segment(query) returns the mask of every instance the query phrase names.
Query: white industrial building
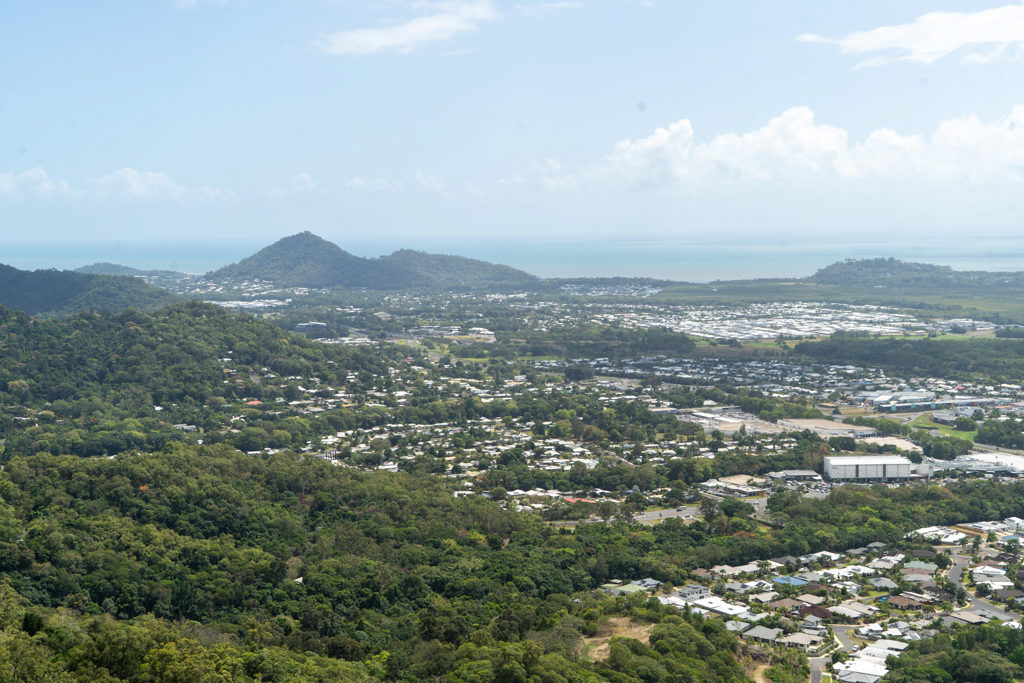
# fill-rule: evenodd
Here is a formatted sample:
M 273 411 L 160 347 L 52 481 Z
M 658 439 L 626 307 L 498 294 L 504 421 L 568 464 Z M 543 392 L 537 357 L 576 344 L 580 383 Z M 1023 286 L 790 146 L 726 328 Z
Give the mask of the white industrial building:
M 829 456 L 824 458 L 824 473 L 827 478 L 834 481 L 882 481 L 905 480 L 911 477 L 912 463 L 906 457 L 891 455 L 866 455 L 862 456 Z
M 781 427 L 792 430 L 810 430 L 823 438 L 842 437 L 862 438 L 876 436 L 877 432 L 873 427 L 859 426 L 830 420 L 818 419 L 778 419 L 777 424 Z

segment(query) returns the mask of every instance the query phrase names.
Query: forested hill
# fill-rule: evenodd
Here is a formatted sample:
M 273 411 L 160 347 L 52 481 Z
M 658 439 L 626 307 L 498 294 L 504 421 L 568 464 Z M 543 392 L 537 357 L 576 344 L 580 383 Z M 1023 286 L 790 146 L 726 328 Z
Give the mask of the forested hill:
M 123 265 L 106 262 L 99 262 L 77 268 L 74 271 L 80 273 L 131 276 L 159 275 L 162 276 L 181 276 L 184 274 L 168 270 L 143 270 Z
M 539 279 L 509 267 L 455 256 L 437 255 L 407 250 L 398 251 L 388 256 L 372 259 L 358 257 L 307 231 L 284 238 L 235 264 L 229 265 L 207 275 L 214 280 L 246 281 L 261 280 L 273 282 L 281 286 L 318 288 L 359 287 L 382 290 L 418 288 L 473 288 L 534 285 Z
M 903 261 L 893 258 L 878 258 L 874 259 L 850 259 L 832 264 L 821 269 L 807 280 L 814 283 L 829 285 L 916 288 L 938 287 L 943 289 L 950 288 L 1017 286 L 1024 286 L 1024 272 L 957 271 L 948 266 Z
M 245 404 L 292 400 L 300 393 L 299 384 L 357 387 L 359 376 L 385 375 L 389 358 L 366 349 L 319 344 L 246 316 L 236 316 L 217 306 L 192 302 L 161 309 L 153 313 L 85 314 L 62 320 L 33 320 L 21 313 L 0 307 L 0 436 L 5 439 L 3 458 L 42 451 L 88 455 L 114 454 L 125 450 L 159 448 L 169 441 L 183 439 L 186 433 L 173 425 L 187 424 L 204 431 L 208 441 L 230 438 L 260 444 L 278 428 L 281 438 L 303 446 L 311 428 L 305 419 L 263 415 L 257 407 Z
M 172 446 L 161 453 L 89 459 L 43 455 L 14 459 L 0 473 L 0 673 L 4 681 L 266 681 L 305 681 L 712 681 L 732 683 L 748 680 L 737 660 L 739 641 L 720 621 L 682 614 L 642 595 L 616 599 L 590 591 L 608 574 L 645 576 L 655 542 L 659 553 L 691 545 L 687 528 L 679 524 L 656 531 L 589 525 L 575 534 L 561 534 L 531 515 L 506 511 L 482 497 L 454 498 L 440 478 L 361 472 L 306 455 L 247 456 L 224 447 Z M 604 661 L 586 661 L 584 639 L 616 617 L 646 623 L 649 635 L 613 640 Z
M 117 312 L 130 308 L 142 310 L 152 310 L 181 300 L 176 295 L 148 284 L 134 277 L 106 275 L 55 270 L 26 271 L 0 264 L 0 304 L 37 316 L 58 317 L 86 311 L 104 311 Z
M 307 231 L 284 238 L 235 264 L 226 266 L 207 274 L 210 279 L 242 281 L 261 280 L 270 281 L 282 286 L 301 286 L 317 288 L 329 288 L 364 279 L 368 276 L 366 260 L 346 252 L 336 245 Z
M 431 287 L 447 288 L 501 286 L 512 286 L 535 287 L 539 282 L 539 278 L 511 267 L 458 256 L 433 254 L 408 249 L 400 250 L 376 260 L 393 272 L 402 273 L 412 281 L 419 279 Z

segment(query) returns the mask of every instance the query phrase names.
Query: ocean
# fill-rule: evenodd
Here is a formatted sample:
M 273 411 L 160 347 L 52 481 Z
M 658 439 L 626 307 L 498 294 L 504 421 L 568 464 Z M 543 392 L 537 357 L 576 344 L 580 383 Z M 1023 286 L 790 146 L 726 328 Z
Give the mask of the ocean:
M 433 240 L 333 240 L 342 248 L 361 257 L 376 257 L 403 247 L 459 255 L 513 266 L 542 277 L 649 277 L 695 282 L 773 277 L 805 277 L 831 263 L 848 258 L 888 257 L 950 266 L 957 270 L 1024 271 L 1024 238 L 991 240 L 968 238 L 902 241 L 769 240 L 733 242 L 697 242 L 684 240 L 582 239 L 461 240 L 440 238 Z M 247 257 L 273 241 L 124 241 L 6 243 L 0 251 L 0 263 L 31 270 L 46 268 L 71 269 L 102 261 L 143 269 L 163 269 L 202 274 Z

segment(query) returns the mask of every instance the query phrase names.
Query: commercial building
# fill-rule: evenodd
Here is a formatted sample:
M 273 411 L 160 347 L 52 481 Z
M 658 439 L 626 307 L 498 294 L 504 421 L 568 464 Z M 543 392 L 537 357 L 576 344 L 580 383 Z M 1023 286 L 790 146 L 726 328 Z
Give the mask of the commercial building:
M 824 473 L 826 478 L 835 481 L 891 481 L 906 480 L 911 477 L 911 462 L 906 457 L 891 455 L 866 455 L 862 456 L 829 456 L 824 458 Z
M 777 424 L 782 427 L 793 430 L 810 430 L 823 438 L 840 437 L 847 437 L 860 438 L 876 436 L 877 432 L 874 428 L 870 427 L 853 425 L 830 420 L 814 419 L 778 419 Z

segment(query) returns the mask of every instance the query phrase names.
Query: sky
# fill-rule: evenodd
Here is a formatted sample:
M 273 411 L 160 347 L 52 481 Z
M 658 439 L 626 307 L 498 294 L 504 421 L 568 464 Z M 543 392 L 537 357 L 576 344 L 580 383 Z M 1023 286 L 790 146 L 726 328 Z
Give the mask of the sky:
M 518 253 L 548 243 L 738 244 L 867 241 L 1004 243 L 1022 237 L 1024 174 L 1024 4 L 956 1 L 768 2 L 648 0 L 108 0 L 102 2 L 8 0 L 0 9 L 0 245 L 184 240 L 258 245 L 307 229 L 364 256 L 408 246 L 452 252 Z

